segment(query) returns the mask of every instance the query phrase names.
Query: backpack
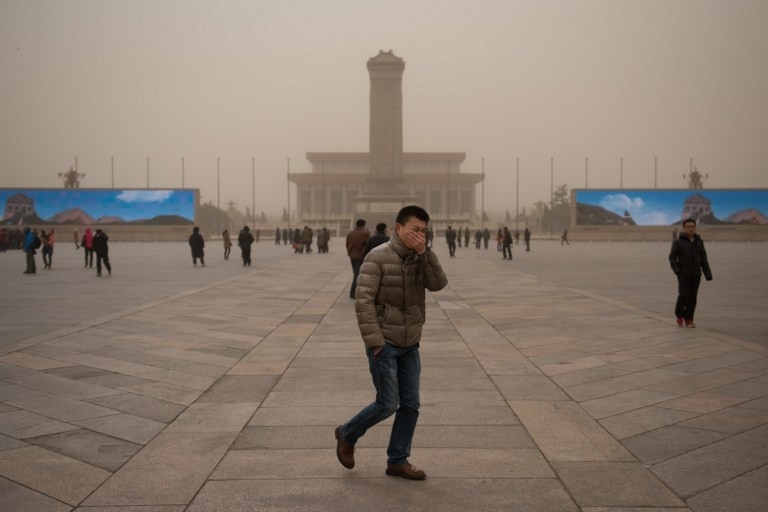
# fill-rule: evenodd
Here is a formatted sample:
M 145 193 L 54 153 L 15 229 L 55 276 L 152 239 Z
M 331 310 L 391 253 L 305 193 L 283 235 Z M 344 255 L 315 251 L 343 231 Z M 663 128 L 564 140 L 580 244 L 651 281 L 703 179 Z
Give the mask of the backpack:
M 35 249 L 39 249 L 42 245 L 42 241 L 40 237 L 36 235 L 33 243 L 33 248 Z

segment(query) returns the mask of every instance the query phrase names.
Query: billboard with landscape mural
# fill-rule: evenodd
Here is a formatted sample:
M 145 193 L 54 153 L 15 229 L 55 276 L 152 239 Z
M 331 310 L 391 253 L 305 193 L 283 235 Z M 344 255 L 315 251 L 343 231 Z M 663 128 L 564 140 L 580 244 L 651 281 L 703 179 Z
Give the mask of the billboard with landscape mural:
M 628 226 L 665 226 L 678 225 L 683 219 L 694 218 L 699 224 L 710 225 L 768 225 L 768 189 L 703 189 L 699 190 L 687 189 L 600 189 L 596 190 L 576 189 L 573 191 L 575 204 L 576 225 L 591 226 L 623 225 Z
M 190 225 L 194 223 L 197 198 L 197 189 L 7 189 L 0 189 L 0 207 L 3 213 L 1 224 L 7 226 L 40 225 L 110 225 L 167 226 Z

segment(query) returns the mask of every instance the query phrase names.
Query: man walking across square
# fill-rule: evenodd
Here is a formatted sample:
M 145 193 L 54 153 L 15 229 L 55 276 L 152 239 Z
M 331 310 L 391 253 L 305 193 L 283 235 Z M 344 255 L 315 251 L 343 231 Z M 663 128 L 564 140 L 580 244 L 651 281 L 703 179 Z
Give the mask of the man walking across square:
M 430 216 L 419 206 L 405 206 L 397 215 L 395 229 L 389 242 L 378 246 L 367 255 L 360 270 L 355 304 L 358 326 L 364 341 L 369 367 L 376 393 L 376 399 L 346 423 L 336 428 L 337 457 L 343 466 L 350 469 L 355 465 L 354 448 L 357 441 L 372 427 L 395 413 L 388 447 L 386 474 L 414 480 L 424 480 L 426 473 L 408 462 L 419 411 L 420 360 L 419 345 L 425 317 L 425 290 L 438 291 L 447 286 L 447 278 L 441 267 L 437 257 L 426 245 L 425 234 Z
M 683 231 L 678 239 L 673 242 L 669 257 L 670 264 L 678 280 L 678 296 L 675 308 L 676 324 L 682 327 L 684 322 L 686 327 L 695 328 L 693 317 L 697 301 L 697 294 L 702 274 L 702 270 L 707 281 L 712 281 L 712 275 L 703 241 L 699 235 L 695 233 L 696 229 L 696 220 L 688 218 L 683 223 Z

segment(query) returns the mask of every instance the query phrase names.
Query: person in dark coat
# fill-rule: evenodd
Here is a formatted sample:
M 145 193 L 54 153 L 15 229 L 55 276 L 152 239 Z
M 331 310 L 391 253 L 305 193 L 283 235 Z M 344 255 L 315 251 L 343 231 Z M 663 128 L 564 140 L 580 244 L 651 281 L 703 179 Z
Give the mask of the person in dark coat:
M 280 228 L 276 228 L 275 233 L 275 245 L 280 245 L 281 237 L 281 232 Z
M 104 231 L 100 229 L 96 229 L 93 239 L 93 249 L 96 255 L 97 275 L 99 278 L 102 274 L 102 262 L 107 270 L 109 275 L 111 275 L 111 266 L 108 254 L 108 242 L 109 238 Z
M 524 243 L 526 247 L 526 252 L 530 252 L 530 246 L 531 234 L 530 230 L 527 226 L 524 231 Z
M 485 228 L 482 234 L 484 249 L 488 249 L 490 237 L 490 232 L 488 228 Z
M 238 245 L 240 245 L 243 262 L 243 266 L 251 266 L 251 246 L 254 242 L 254 238 L 250 231 L 249 226 L 245 226 L 240 232 L 238 238 Z
M 456 246 L 457 234 L 455 230 L 453 230 L 451 226 L 448 226 L 445 236 L 449 251 L 449 257 L 455 257 Z
M 293 235 L 293 245 L 295 253 L 303 253 L 304 247 L 301 242 L 302 238 L 302 232 L 299 228 L 295 228 Z
M 363 252 L 363 259 L 371 250 L 380 245 L 389 241 L 390 238 L 387 233 L 387 225 L 384 223 L 378 223 L 376 226 L 376 230 L 375 234 L 370 237 L 367 242 L 365 248 Z
M 463 228 L 461 226 L 458 231 L 457 236 L 458 247 L 462 247 Z
M 678 296 L 675 308 L 676 324 L 680 326 L 695 327 L 694 319 L 694 313 L 697 302 L 697 294 L 701 278 L 702 270 L 707 282 L 712 280 L 712 275 L 703 241 L 696 232 L 696 221 L 690 218 L 683 221 L 683 231 L 678 239 L 673 242 L 669 256 L 670 265 L 678 280 Z
M 32 274 L 36 273 L 36 264 L 34 256 L 36 253 L 36 248 L 35 248 L 37 236 L 29 227 L 24 227 L 22 248 L 26 258 L 26 270 L 22 273 L 28 274 Z
M 320 232 L 319 232 L 317 237 L 318 251 L 320 253 L 328 253 L 329 249 L 330 231 L 324 226 Z
M 561 236 L 561 246 L 564 244 L 570 245 L 569 241 L 568 240 L 568 229 L 566 228 L 565 227 Z
M 469 243 L 470 237 L 471 236 L 469 227 L 465 227 L 464 232 L 464 246 L 468 248 L 469 247 Z
M 223 243 L 224 249 L 224 259 L 228 261 L 231 251 L 232 243 L 230 235 L 228 229 L 225 229 L 222 234 Z
M 365 226 L 367 222 L 363 219 L 357 219 L 355 229 L 348 233 L 346 239 L 346 246 L 353 272 L 353 278 L 350 290 L 350 298 L 354 300 L 359 271 L 364 259 L 363 252 L 367 244 L 369 237 L 369 233 Z
M 204 258 L 204 249 L 205 243 L 203 238 L 200 232 L 200 228 L 196 226 L 193 229 L 193 234 L 189 238 L 189 243 L 193 260 L 193 265 L 196 266 L 197 264 L 197 259 L 200 259 L 201 265 L 205 267 Z
M 513 240 L 512 234 L 510 232 L 507 227 L 503 227 L 502 239 L 503 259 L 507 259 L 511 261 L 512 259 L 512 253 L 511 248 Z
M 288 240 L 289 236 L 289 232 L 288 229 L 283 229 L 283 245 L 287 245 Z

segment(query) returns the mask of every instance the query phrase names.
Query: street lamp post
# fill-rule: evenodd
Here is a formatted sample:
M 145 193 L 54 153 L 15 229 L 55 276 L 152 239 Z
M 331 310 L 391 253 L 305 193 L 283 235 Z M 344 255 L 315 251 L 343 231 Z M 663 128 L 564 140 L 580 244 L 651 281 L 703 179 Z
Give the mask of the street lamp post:
M 620 160 L 620 189 L 623 189 L 623 157 L 621 157 Z
M 550 207 L 550 217 L 549 221 L 550 227 L 550 236 L 553 240 L 553 219 L 554 197 L 554 187 L 553 183 L 554 169 L 554 158 L 551 158 L 551 177 L 550 184 L 551 182 L 550 190 L 551 188 Z
M 516 159 L 516 224 L 515 222 L 516 227 L 516 231 L 519 231 L 519 156 Z
M 484 200 L 485 194 L 484 195 L 485 183 L 485 175 L 484 162 L 484 158 L 482 158 L 481 161 L 482 180 L 481 183 L 481 230 L 485 228 L 484 224 L 485 214 Z
M 588 189 L 589 185 L 589 157 L 585 158 L 585 189 Z
M 251 211 L 252 217 L 252 228 L 255 229 L 255 157 L 252 157 L 252 207 Z
M 220 211 L 221 213 L 220 204 L 220 157 L 217 157 L 217 235 L 220 231 Z
M 290 192 L 290 158 L 287 158 L 287 169 L 286 173 L 287 193 L 287 204 L 288 208 L 287 213 L 288 221 L 287 221 L 289 233 L 289 236 L 291 236 L 290 232 L 291 224 L 290 220 L 291 220 Z
M 150 157 L 146 157 L 146 175 L 147 173 L 146 179 L 147 183 L 146 188 L 150 188 Z

